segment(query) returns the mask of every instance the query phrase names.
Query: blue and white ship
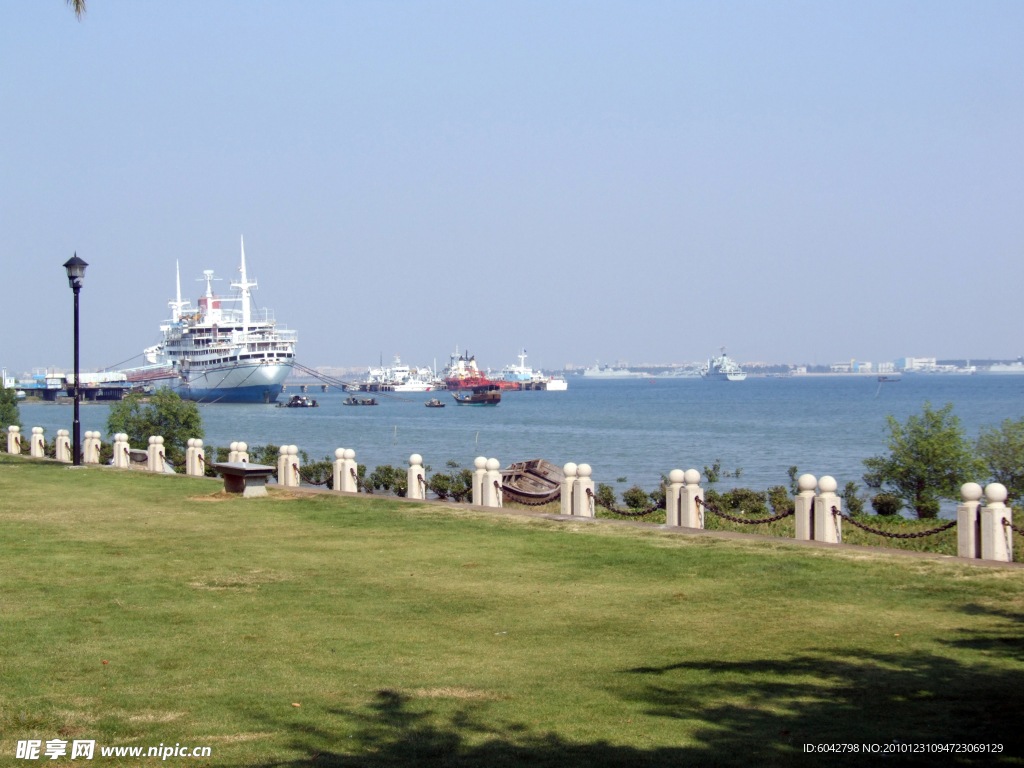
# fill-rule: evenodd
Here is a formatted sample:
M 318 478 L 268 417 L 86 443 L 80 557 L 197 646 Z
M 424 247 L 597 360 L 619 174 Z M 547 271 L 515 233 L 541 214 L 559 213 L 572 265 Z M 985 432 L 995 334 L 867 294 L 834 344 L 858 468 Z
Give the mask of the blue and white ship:
M 169 302 L 172 318 L 160 326 L 164 340 L 143 352 L 149 365 L 125 372 L 130 381 L 150 382 L 171 388 L 183 398 L 204 403 L 275 402 L 294 364 L 297 333 L 277 326 L 270 309 L 252 311 L 250 290 L 257 287 L 256 280 L 248 281 L 243 240 L 239 280 L 229 285 L 238 292 L 231 298 L 217 297 L 212 285 L 217 280 L 212 269 L 204 271 L 205 293 L 198 301 L 198 307 L 193 308 L 188 300 L 181 300 L 180 274 L 177 279 L 176 299 Z M 236 303 L 238 308 L 226 308 L 225 303 Z

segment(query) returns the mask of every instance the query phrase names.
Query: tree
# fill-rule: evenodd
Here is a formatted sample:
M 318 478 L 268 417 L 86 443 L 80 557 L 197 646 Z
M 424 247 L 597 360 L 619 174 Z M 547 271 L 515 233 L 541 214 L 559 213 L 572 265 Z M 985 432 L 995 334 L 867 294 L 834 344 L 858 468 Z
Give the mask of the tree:
M 980 478 L 985 472 L 984 465 L 976 455 L 961 426 L 960 418 L 952 414 L 953 404 L 949 403 L 941 409 L 933 409 L 930 402 L 925 402 L 921 415 L 911 415 L 903 425 L 891 415 L 887 417 L 889 436 L 887 442 L 889 454 L 865 459 L 863 463 L 867 469 L 863 480 L 871 487 L 884 487 L 914 510 L 919 518 L 937 518 L 940 498 L 958 499 L 961 484 Z
M 1006 486 L 1010 499 L 1017 503 L 1024 501 L 1024 417 L 1017 421 L 1009 419 L 1004 420 L 998 429 L 993 427 L 983 427 L 977 443 L 977 450 L 980 458 L 986 466 L 993 480 Z
M 7 388 L 0 386 L 0 430 L 6 433 L 8 425 L 21 426 L 19 409 L 17 399 L 17 393 L 15 388 Z
M 143 403 L 143 396 L 137 393 L 128 395 L 125 399 L 111 407 L 107 422 L 108 434 L 123 432 L 128 435 L 130 445 L 134 448 L 146 449 L 150 436 L 157 435 L 164 437 L 165 454 L 172 463 L 182 463 L 188 438 L 204 438 L 202 418 L 196 403 L 183 400 L 170 389 L 162 388 L 151 396 L 148 404 Z
M 86 11 L 86 0 L 66 0 L 66 4 L 71 7 L 77 18 L 80 22 Z

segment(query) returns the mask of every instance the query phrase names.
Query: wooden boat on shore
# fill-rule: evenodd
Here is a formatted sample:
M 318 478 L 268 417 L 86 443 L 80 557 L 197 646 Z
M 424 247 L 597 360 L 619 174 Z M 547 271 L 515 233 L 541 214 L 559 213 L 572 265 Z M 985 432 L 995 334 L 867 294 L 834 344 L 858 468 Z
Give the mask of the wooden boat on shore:
M 452 395 L 458 405 L 489 406 L 496 406 L 501 401 L 501 387 L 493 384 L 478 386 L 472 388 L 471 394 L 465 394 L 461 395 L 453 392 Z
M 502 478 L 502 490 L 504 498 L 510 501 L 532 505 L 546 504 L 559 499 L 564 475 L 562 468 L 541 459 L 535 459 L 512 464 L 506 469 L 501 470 Z

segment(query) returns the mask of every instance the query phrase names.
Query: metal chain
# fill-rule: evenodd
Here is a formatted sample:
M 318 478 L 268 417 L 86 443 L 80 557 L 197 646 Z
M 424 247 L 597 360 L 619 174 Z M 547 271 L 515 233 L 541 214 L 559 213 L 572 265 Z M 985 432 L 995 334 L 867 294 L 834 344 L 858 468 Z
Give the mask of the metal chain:
M 327 485 L 331 478 L 326 479 L 321 482 L 316 481 L 311 479 L 305 475 L 300 470 L 296 469 L 301 479 L 307 482 L 308 484 L 316 486 L 322 486 Z
M 516 497 L 516 492 L 507 488 L 503 488 L 503 493 L 509 496 L 509 500 L 514 503 L 529 506 L 533 506 L 537 507 L 549 504 L 560 499 L 561 495 L 560 490 L 546 500 L 538 501 L 525 500 L 525 499 Z
M 1008 520 L 1004 519 L 1004 526 L 1008 527 L 1019 534 L 1024 535 L 1024 528 L 1017 526 L 1013 524 Z
M 719 510 L 707 504 L 699 497 L 695 497 L 696 503 L 708 511 L 724 519 L 737 523 L 749 525 L 769 523 L 781 520 L 790 516 L 795 515 L 795 510 L 786 512 L 772 517 L 759 519 L 746 519 L 730 515 Z
M 493 481 L 495 489 L 495 494 L 498 505 L 498 507 L 502 507 L 503 503 L 503 497 L 501 484 L 498 480 Z
M 628 512 L 619 510 L 612 506 L 606 504 L 597 497 L 590 488 L 587 488 L 587 494 L 591 501 L 601 506 L 607 510 L 625 517 L 640 517 L 648 515 L 662 508 L 656 505 L 645 510 L 634 512 Z
M 857 521 L 850 516 L 841 512 L 833 505 L 832 510 L 833 516 L 839 516 L 853 525 L 868 532 L 888 538 L 899 539 L 912 539 L 921 538 L 946 531 L 956 526 L 958 521 L 954 520 L 947 524 L 931 530 L 914 533 L 908 533 L 904 534 L 888 532 L 868 526 Z

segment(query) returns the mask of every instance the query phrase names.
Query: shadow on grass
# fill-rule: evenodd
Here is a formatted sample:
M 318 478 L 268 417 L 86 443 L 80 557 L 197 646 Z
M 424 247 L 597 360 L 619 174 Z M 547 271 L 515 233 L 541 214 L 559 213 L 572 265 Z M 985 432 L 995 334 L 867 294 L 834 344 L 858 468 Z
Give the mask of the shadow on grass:
M 332 712 L 352 725 L 341 734 L 283 722 L 269 724 L 292 733 L 291 746 L 307 755 L 302 759 L 265 764 L 276 766 L 589 766 L 608 768 L 620 766 L 864 764 L 884 759 L 889 763 L 980 765 L 1018 761 L 1024 752 L 1020 715 L 1024 710 L 1024 672 L 1013 659 L 969 665 L 940 655 L 904 653 L 894 649 L 894 653 L 821 653 L 790 658 L 739 662 L 683 662 L 657 667 L 640 667 L 620 672 L 612 690 L 620 699 L 640 706 L 647 717 L 678 720 L 681 746 L 644 748 L 598 741 L 580 744 L 550 733 L 535 733 L 521 724 L 497 724 L 481 705 L 466 707 L 442 719 L 402 694 L 382 690 L 373 704 L 361 712 Z M 862 744 L 1003 744 L 1002 754 L 897 754 L 888 756 L 802 754 L 804 743 Z M 977 635 L 954 644 L 982 649 L 1001 639 Z M 642 718 L 631 735 L 643 737 Z

